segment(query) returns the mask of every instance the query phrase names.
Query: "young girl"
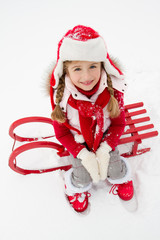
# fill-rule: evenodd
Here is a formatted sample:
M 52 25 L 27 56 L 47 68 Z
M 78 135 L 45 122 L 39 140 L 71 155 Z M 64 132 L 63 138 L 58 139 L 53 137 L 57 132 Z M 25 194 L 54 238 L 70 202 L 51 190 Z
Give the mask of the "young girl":
M 52 73 L 50 81 L 50 94 L 53 111 L 51 115 L 56 137 L 61 144 L 69 151 L 72 159 L 72 168 L 65 173 L 65 192 L 71 205 L 76 211 L 81 212 L 86 211 L 88 204 L 89 190 L 93 183 L 97 183 L 101 180 L 107 179 L 111 184 L 116 184 L 118 196 L 124 200 L 130 200 L 133 196 L 133 186 L 128 165 L 124 158 L 120 157 L 118 149 L 116 147 L 125 127 L 125 119 L 123 97 L 126 87 L 124 76 L 120 69 L 113 62 L 109 56 L 104 40 L 98 33 L 91 28 L 79 25 L 67 32 L 58 44 L 57 61 Z

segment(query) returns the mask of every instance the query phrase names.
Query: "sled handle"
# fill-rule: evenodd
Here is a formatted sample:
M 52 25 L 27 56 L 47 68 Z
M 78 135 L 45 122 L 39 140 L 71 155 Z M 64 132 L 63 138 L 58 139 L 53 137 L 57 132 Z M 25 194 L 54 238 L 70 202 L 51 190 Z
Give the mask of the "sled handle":
M 49 118 L 44 117 L 40 117 L 34 116 L 36 117 L 28 117 L 17 120 L 11 124 L 10 128 L 9 129 L 9 134 L 13 139 L 19 141 L 19 142 L 30 141 L 28 142 L 34 141 L 36 141 L 40 138 L 34 138 L 24 137 L 18 136 L 18 135 L 14 133 L 15 128 L 23 124 L 33 122 L 40 122 L 50 124 L 53 126 L 53 121 Z M 54 136 L 41 137 L 44 139 L 49 138 L 55 136 L 53 135 Z
M 64 151 L 64 147 L 61 145 L 53 142 L 47 141 L 40 141 L 36 142 L 33 142 L 25 144 L 15 149 L 11 154 L 9 158 L 9 167 L 16 172 L 21 174 L 25 175 L 33 173 L 42 173 L 49 172 L 57 170 L 64 170 L 66 171 L 72 167 L 72 165 L 61 166 L 47 169 L 34 170 L 30 170 L 21 168 L 16 165 L 16 157 L 20 154 L 31 149 L 40 148 L 50 148 L 58 150 L 58 152 L 57 154 L 61 156 L 62 155 L 64 156 L 65 154 L 63 153 L 66 153 L 66 156 L 70 154 L 66 151 Z

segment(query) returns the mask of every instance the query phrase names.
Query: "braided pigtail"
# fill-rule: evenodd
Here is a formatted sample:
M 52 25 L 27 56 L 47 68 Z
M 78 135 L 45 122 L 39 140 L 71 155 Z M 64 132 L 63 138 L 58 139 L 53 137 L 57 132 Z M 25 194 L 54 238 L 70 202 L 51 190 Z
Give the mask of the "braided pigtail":
M 114 96 L 114 90 L 113 88 L 111 79 L 109 75 L 107 73 L 108 92 L 109 91 L 111 97 L 110 98 L 110 99 L 107 109 L 109 111 L 110 115 L 111 118 L 115 118 L 119 116 L 120 112 L 118 102 Z
M 55 120 L 61 123 L 64 123 L 66 119 L 65 116 L 65 115 L 61 108 L 60 109 L 60 105 L 59 105 L 62 99 L 64 93 L 65 83 L 65 76 L 63 73 L 63 75 L 59 80 L 59 84 L 57 88 L 56 97 L 55 104 L 56 104 L 55 108 L 51 114 L 52 121 L 53 120 Z
M 57 88 L 55 104 L 56 104 L 55 108 L 51 114 L 52 121 L 53 120 L 55 120 L 59 122 L 60 123 L 64 123 L 66 120 L 65 114 L 64 113 L 60 107 L 60 105 L 59 105 L 62 99 L 64 93 L 65 85 L 65 75 L 67 72 L 68 66 L 71 61 L 65 61 L 63 64 L 63 74 L 61 78 L 59 79 L 59 83 Z

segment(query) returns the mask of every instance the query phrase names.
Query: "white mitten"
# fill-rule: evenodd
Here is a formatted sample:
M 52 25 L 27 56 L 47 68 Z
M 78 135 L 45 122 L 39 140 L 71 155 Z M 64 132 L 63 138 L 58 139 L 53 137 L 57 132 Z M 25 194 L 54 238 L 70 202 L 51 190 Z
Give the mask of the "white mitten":
M 109 163 L 110 156 L 109 152 L 113 149 L 105 142 L 102 142 L 100 145 L 100 146 L 96 152 L 96 154 L 99 165 L 100 178 L 101 180 L 105 180 L 107 176 L 108 167 Z
M 81 159 L 81 161 L 82 165 L 83 165 L 90 175 L 94 183 L 98 183 L 98 182 L 100 179 L 98 164 L 97 160 L 96 159 L 96 155 L 92 152 L 89 151 L 85 148 L 83 148 L 79 153 L 77 156 L 77 158 Z

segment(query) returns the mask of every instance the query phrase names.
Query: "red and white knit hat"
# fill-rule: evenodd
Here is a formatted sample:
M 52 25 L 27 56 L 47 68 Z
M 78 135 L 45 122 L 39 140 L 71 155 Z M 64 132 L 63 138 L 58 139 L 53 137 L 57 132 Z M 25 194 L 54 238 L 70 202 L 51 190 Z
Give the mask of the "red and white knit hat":
M 124 77 L 123 73 L 116 67 L 110 58 L 107 49 L 106 45 L 102 37 L 94 30 L 92 28 L 81 25 L 77 25 L 72 29 L 68 31 L 60 41 L 58 45 L 57 58 L 56 64 L 53 70 L 51 78 L 50 84 L 53 88 L 57 88 L 59 82 L 59 78 L 62 76 L 63 72 L 63 62 L 68 60 L 69 61 L 86 61 L 103 62 L 104 67 L 107 73 L 116 77 L 123 79 Z

